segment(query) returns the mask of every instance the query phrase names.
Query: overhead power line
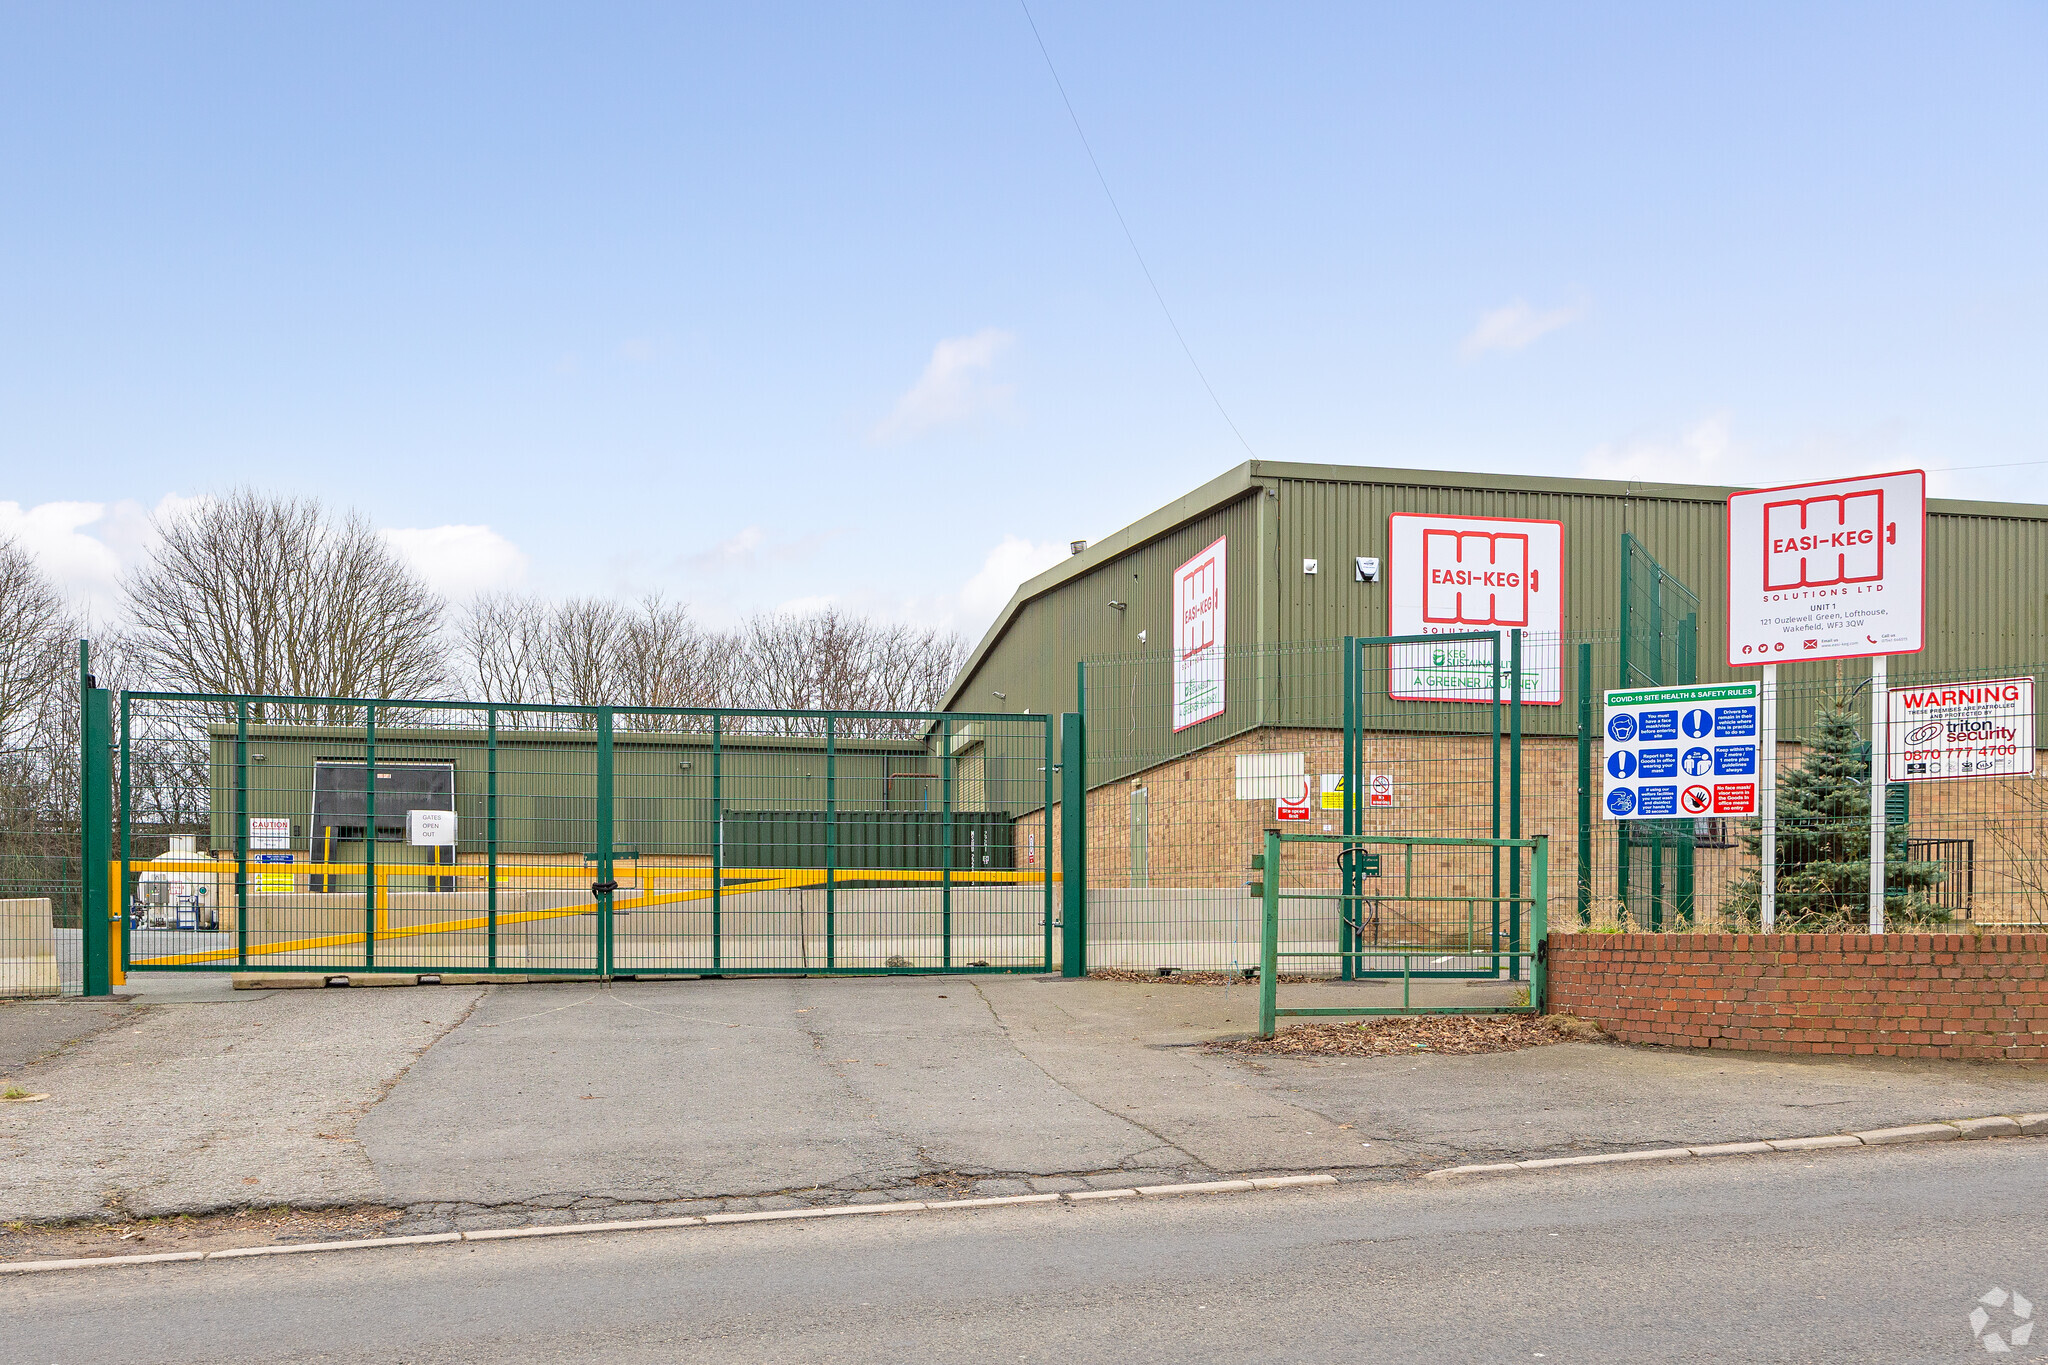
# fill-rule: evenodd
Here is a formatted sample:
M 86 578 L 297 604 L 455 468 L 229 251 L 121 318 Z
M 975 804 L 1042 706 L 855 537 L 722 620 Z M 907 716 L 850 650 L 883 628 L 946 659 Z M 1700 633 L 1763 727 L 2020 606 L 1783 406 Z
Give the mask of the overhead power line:
M 1105 195 L 1147 282 L 1175 337 L 1219 414 L 1248 453 L 1257 458 L 1256 454 L 1228 412 L 1192 350 L 1167 303 L 1108 182 L 1026 1 L 1018 1 Z

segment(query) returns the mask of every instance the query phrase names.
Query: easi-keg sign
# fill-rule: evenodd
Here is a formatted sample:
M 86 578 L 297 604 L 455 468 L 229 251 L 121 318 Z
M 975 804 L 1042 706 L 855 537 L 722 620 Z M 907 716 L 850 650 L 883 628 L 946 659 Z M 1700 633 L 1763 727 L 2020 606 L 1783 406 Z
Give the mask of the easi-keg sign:
M 1603 812 L 1606 819 L 1689 818 L 1756 814 L 1758 809 L 1760 683 L 1741 683 L 1610 690 L 1605 694 Z
M 1174 630 L 1173 729 L 1176 733 L 1224 713 L 1225 705 L 1227 575 L 1226 538 L 1220 537 L 1176 570 L 1174 594 L 1175 624 Z
M 1728 664 L 1737 666 L 1912 653 L 1923 649 L 1925 554 L 1925 476 L 1921 470 L 1743 492 L 1731 495 L 1727 502 Z
M 1499 631 L 1499 698 L 1510 699 L 1510 632 L 1524 630 L 1522 702 L 1555 706 L 1562 702 L 1558 639 L 1562 624 L 1562 522 L 1429 514 L 1394 514 L 1389 519 L 1389 633 L 1397 636 L 1458 634 L 1481 630 Z M 1492 702 L 1496 696 L 1490 648 L 1482 641 L 1454 641 L 1439 645 L 1421 644 L 1390 646 L 1389 696 L 1401 700 Z
M 2034 771 L 2035 691 L 2032 677 L 1895 688 L 1887 693 L 1888 781 L 1916 781 L 2029 775 Z

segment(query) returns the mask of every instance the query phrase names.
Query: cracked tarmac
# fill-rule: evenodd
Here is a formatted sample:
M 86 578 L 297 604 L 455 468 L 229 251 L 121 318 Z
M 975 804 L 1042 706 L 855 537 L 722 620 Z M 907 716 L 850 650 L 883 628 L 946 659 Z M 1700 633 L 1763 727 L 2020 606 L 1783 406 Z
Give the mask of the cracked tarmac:
M 265 1206 L 380 1205 L 405 1209 L 406 1231 L 828 1203 L 946 1190 L 985 1195 L 1313 1169 L 1392 1178 L 1444 1164 L 1774 1136 L 2048 1108 L 2048 1072 L 2003 1065 L 1807 1060 L 1571 1043 L 1495 1055 L 1307 1059 L 1206 1054 L 1189 1043 L 1251 1031 L 1253 990 L 1015 977 L 905 977 L 831 980 L 774 978 L 508 986 L 184 993 L 177 1004 L 34 1002 L 0 1006 L 0 1039 L 25 1038 L 8 1075 L 53 1098 L 0 1109 L 0 1220 L 141 1216 Z M 1319 985 L 1288 988 L 1322 1004 L 1384 998 L 1384 987 Z

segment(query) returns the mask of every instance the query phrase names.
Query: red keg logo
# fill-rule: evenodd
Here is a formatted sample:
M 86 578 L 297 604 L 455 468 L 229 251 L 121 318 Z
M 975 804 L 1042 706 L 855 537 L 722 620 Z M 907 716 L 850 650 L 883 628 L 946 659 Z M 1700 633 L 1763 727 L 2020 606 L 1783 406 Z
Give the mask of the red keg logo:
M 1884 577 L 1884 544 L 1896 542 L 1896 525 L 1884 522 L 1884 492 L 1880 489 L 1770 503 L 1765 505 L 1764 590 L 1773 591 L 1879 581 Z
M 1537 588 L 1537 571 L 1530 567 L 1529 535 L 1525 533 L 1462 532 L 1448 529 L 1423 530 L 1424 621 L 1435 624 L 1520 627 L 1529 625 L 1529 593 Z

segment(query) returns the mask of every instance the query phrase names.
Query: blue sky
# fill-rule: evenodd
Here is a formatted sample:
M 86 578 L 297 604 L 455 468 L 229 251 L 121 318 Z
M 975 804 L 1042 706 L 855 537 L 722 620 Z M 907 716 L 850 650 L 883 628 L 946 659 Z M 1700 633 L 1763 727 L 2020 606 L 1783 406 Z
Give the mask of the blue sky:
M 1935 475 L 1936 495 L 2048 500 L 2048 10 L 2036 4 L 1126 6 L 1035 0 L 1031 10 L 1154 278 L 1245 442 L 1218 415 L 1134 261 L 1018 4 L 965 6 L 4 5 L 0 20 L 0 529 L 23 537 L 81 599 L 103 603 L 155 511 L 244 481 L 361 508 L 454 596 L 493 584 L 553 593 L 665 591 L 711 620 L 816 600 L 979 631 L 1020 578 L 1248 457 L 1754 484 L 1899 467 L 2018 466 Z

